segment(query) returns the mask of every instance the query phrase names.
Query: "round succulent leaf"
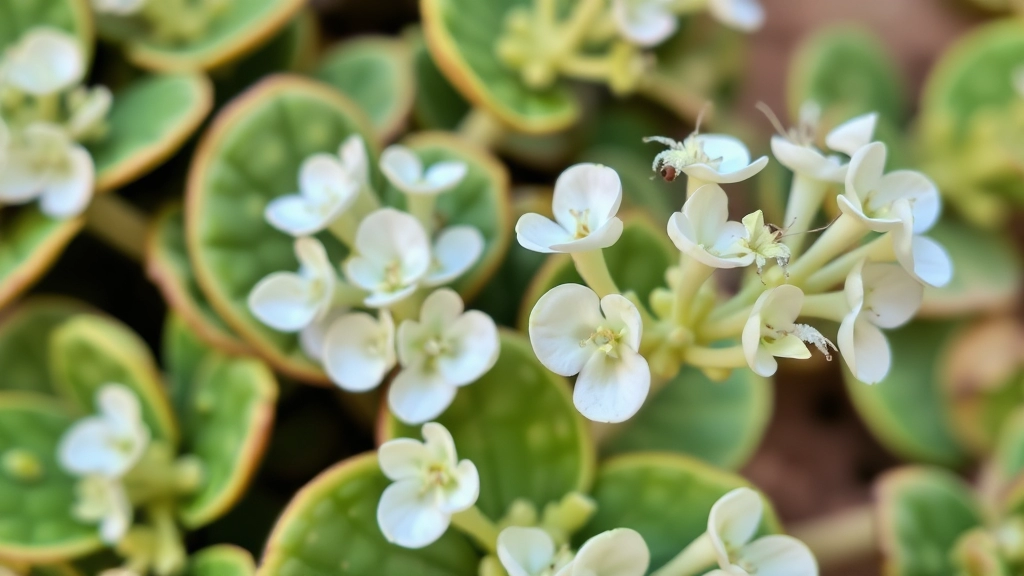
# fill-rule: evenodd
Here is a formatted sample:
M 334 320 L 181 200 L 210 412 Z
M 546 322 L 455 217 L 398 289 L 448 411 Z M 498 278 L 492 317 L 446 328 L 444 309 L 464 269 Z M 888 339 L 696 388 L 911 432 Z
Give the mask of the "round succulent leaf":
M 650 157 L 616 146 L 596 146 L 583 151 L 580 160 L 606 165 L 614 169 L 620 177 L 623 189 L 623 205 L 630 208 L 644 210 L 653 217 L 663 217 L 674 212 L 673 206 L 681 204 L 683 200 L 675 201 L 684 187 L 672 188 L 666 181 L 652 173 Z
M 0 309 L 5 306 L 26 291 L 47 272 L 61 254 L 67 245 L 83 227 L 85 219 L 81 217 L 64 220 L 52 219 L 45 215 L 35 205 L 16 208 L 0 208 Z
M 57 562 L 83 555 L 103 547 L 97 526 L 80 523 L 70 513 L 75 499 L 75 478 L 66 474 L 57 462 L 57 447 L 63 434 L 76 418 L 59 400 L 30 392 L 8 391 L 0 393 L 0 521 L 0 554 L 6 559 L 39 563 Z
M 411 47 L 413 69 L 416 88 L 413 110 L 413 116 L 419 126 L 426 129 L 441 130 L 454 130 L 470 110 L 471 106 L 448 81 L 435 63 L 428 49 L 421 30 L 417 29 L 408 34 L 408 40 Z
M 406 41 L 386 36 L 363 36 L 341 43 L 323 56 L 313 73 L 314 77 L 335 87 L 362 107 L 372 122 L 380 142 L 386 142 L 398 136 L 405 126 L 413 105 L 416 90 L 411 51 Z
M 641 451 L 662 451 L 686 454 L 726 469 L 736 469 L 744 465 L 761 441 L 771 415 L 773 402 L 771 381 L 744 369 L 733 370 L 726 380 L 719 382 L 710 381 L 699 369 L 686 366 L 656 393 L 648 397 L 640 411 L 623 425 L 602 447 L 602 452 L 607 455 Z
M 381 495 L 390 482 L 379 469 L 376 454 L 366 453 L 346 460 L 324 471 L 298 492 L 281 515 L 270 536 L 257 574 L 263 576 L 390 576 L 476 576 L 480 556 L 465 537 L 452 528 L 435 543 L 417 550 L 403 548 L 386 541 L 377 524 L 376 509 Z
M 611 275 L 622 292 L 634 291 L 642 303 L 646 303 L 652 290 L 665 285 L 665 274 L 669 266 L 675 265 L 677 251 L 662 229 L 646 214 L 636 211 L 619 214 L 624 224 L 622 235 L 614 245 L 603 250 L 604 257 Z M 576 270 L 571 258 L 563 253 L 549 256 L 529 285 L 519 309 L 518 328 L 527 333 L 530 314 L 539 298 L 556 286 L 567 283 L 585 284 Z
M 864 384 L 855 378 L 844 364 L 843 373 L 846 388 L 857 411 L 873 435 L 887 448 L 899 456 L 914 461 L 954 466 L 963 462 L 965 458 L 964 449 L 956 439 L 944 397 L 939 362 L 945 355 L 957 326 L 951 322 L 915 321 L 899 329 L 888 331 L 886 335 L 892 351 L 892 365 L 886 378 L 874 385 Z
M 243 354 L 249 352 L 249 346 L 236 335 L 212 308 L 198 285 L 192 270 L 186 246 L 183 208 L 176 204 L 164 208 L 152 222 L 146 244 L 146 272 L 148 277 L 160 290 L 166 302 L 190 327 L 200 338 L 214 348 L 227 352 Z
M 18 41 L 23 34 L 36 27 L 47 26 L 68 32 L 78 38 L 85 52 L 87 63 L 91 63 L 95 42 L 95 31 L 89 0 L 22 0 L 18 1 L 6 1 L 0 4 L 0 53 Z
M 196 456 L 203 462 L 203 483 L 199 491 L 181 505 L 179 512 L 184 526 L 193 529 L 205 525 L 226 513 L 242 496 L 259 465 L 272 429 L 277 395 L 277 384 L 273 374 L 264 363 L 253 358 L 229 356 L 214 352 L 207 355 L 197 369 L 188 388 L 182 413 L 178 414 L 182 429 L 182 452 Z
M 215 353 L 177 313 L 170 311 L 166 317 L 161 338 L 161 358 L 167 381 L 167 389 L 175 414 L 185 413 L 192 384 L 199 367 L 208 355 Z
M 275 36 L 302 8 L 303 0 L 233 0 L 226 3 L 226 8 L 212 20 L 204 34 L 192 41 L 176 44 L 168 44 L 138 35 L 125 39 L 125 51 L 128 59 L 141 68 L 161 72 L 174 72 L 213 69 L 238 60 L 257 49 Z
M 957 573 L 950 552 L 961 535 L 980 524 L 982 520 L 978 504 L 968 485 L 949 471 L 929 467 L 907 466 L 885 474 L 875 485 L 876 507 L 876 523 L 885 574 L 896 576 L 936 576 Z
M 359 107 L 325 84 L 294 76 L 281 75 L 270 77 L 243 94 L 222 110 L 201 140 L 189 173 L 185 213 L 186 242 L 196 280 L 213 309 L 234 331 L 281 372 L 302 381 L 325 384 L 329 382 L 319 365 L 302 353 L 296 334 L 282 334 L 262 324 L 248 309 L 247 298 L 255 283 L 272 272 L 297 270 L 299 266 L 293 251 L 294 239 L 272 228 L 264 219 L 264 208 L 271 199 L 296 191 L 300 165 L 308 156 L 320 152 L 336 153 L 340 144 L 350 135 L 360 134 L 370 148 L 371 164 L 375 164 L 372 130 Z M 320 235 L 333 262 L 340 262 L 348 251 L 327 233 Z
M 1008 416 L 1003 419 L 998 438 L 991 457 L 987 463 L 987 470 L 989 474 L 985 479 L 1000 487 L 1005 487 L 1013 483 L 1018 484 L 1024 470 L 1024 410 L 1019 402 Z
M 659 453 L 636 453 L 615 457 L 603 462 L 598 471 L 591 496 L 597 502 L 597 511 L 590 521 L 574 538 L 577 546 L 598 533 L 617 528 L 632 528 L 642 535 L 650 550 L 652 571 L 660 568 L 706 531 L 711 508 L 720 497 L 735 488 L 752 486 L 744 478 L 682 455 Z M 765 510 L 758 534 L 780 533 L 781 528 L 770 502 L 764 497 Z
M 144 341 L 126 326 L 112 319 L 93 314 L 80 314 L 53 330 L 50 340 L 49 361 L 55 389 L 83 413 L 95 412 L 95 397 L 98 390 L 106 384 L 115 383 L 126 386 L 134 392 L 140 401 L 142 417 L 153 437 L 177 445 L 179 437 L 178 426 L 156 363 Z
M 100 192 L 116 189 L 129 183 L 155 168 L 175 153 L 199 127 L 213 107 L 213 86 L 205 75 L 197 73 L 181 73 L 147 76 L 137 80 L 115 94 L 107 122 L 109 130 L 102 140 L 87 145 L 96 167 L 96 189 Z
M 574 491 L 587 492 L 593 479 L 595 455 L 588 424 L 576 410 L 566 380 L 550 372 L 539 363 L 527 338 L 510 331 L 502 330 L 500 357 L 491 371 L 470 385 L 460 388 L 452 405 L 436 420 L 452 433 L 460 460 L 468 459 L 476 465 L 480 478 L 480 494 L 476 504 L 484 514 L 495 520 L 504 516 L 510 504 L 517 499 L 528 499 L 540 508 Z M 404 425 L 386 411 L 382 411 L 380 442 L 399 437 L 422 438 L 420 427 Z
M 254 576 L 256 569 L 255 563 L 251 554 L 245 549 L 229 544 L 218 544 L 204 548 L 190 557 L 185 576 Z
M 504 65 L 496 56 L 495 43 L 503 34 L 506 14 L 513 8 L 532 5 L 528 0 L 495 0 L 488 2 L 473 0 L 422 0 L 420 6 L 426 42 L 437 66 L 466 99 L 491 113 L 517 131 L 532 133 L 549 133 L 568 127 L 579 117 L 580 107 L 573 94 L 565 85 L 558 83 L 549 88 L 541 90 L 530 88 L 522 82 L 518 73 Z
M 6 312 L 0 320 L 0 390 L 21 390 L 48 393 L 54 392 L 49 364 L 49 339 L 53 330 L 75 315 L 88 311 L 88 307 L 78 301 L 56 297 L 32 297 Z

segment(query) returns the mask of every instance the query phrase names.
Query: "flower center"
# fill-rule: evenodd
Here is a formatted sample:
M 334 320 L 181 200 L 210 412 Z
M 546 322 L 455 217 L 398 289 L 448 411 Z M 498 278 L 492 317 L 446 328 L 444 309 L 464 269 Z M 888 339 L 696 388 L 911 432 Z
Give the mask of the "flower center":
M 398 260 L 394 260 L 386 265 L 384 269 L 384 274 L 383 287 L 385 292 L 393 292 L 398 290 L 403 287 L 402 268 L 402 263 Z
M 581 239 L 587 237 L 591 232 L 589 225 L 589 209 L 585 209 L 580 211 L 570 209 L 570 213 L 576 221 L 576 226 L 574 236 L 575 239 Z
M 596 347 L 598 351 L 607 355 L 613 358 L 619 358 L 618 347 L 626 331 L 625 327 L 618 332 L 609 327 L 601 326 L 596 329 L 587 339 L 580 341 L 580 347 L 584 347 L 591 343 Z
M 428 465 L 425 471 L 424 493 L 434 488 L 446 488 L 454 484 L 455 479 L 448 468 L 444 463 L 436 462 Z
M 448 353 L 452 350 L 450 344 L 438 334 L 424 341 L 423 348 L 424 353 L 430 357 L 434 358 Z

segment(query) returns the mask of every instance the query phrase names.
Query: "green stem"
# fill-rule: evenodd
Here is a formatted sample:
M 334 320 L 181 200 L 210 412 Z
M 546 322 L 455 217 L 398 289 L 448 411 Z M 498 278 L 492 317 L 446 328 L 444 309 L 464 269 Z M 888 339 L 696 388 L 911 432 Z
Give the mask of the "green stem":
M 498 527 L 475 506 L 452 516 L 452 525 L 472 539 L 489 553 L 495 553 L 498 534 Z
M 558 31 L 559 37 L 552 55 L 555 62 L 572 53 L 576 52 L 596 18 L 604 12 L 604 0 L 581 0 L 575 4 L 575 8 L 566 24 Z
M 345 281 L 338 281 L 335 286 L 331 307 L 334 308 L 344 307 L 345 308 L 360 307 L 367 294 L 367 292 Z
M 706 532 L 692 542 L 681 552 L 661 568 L 652 573 L 651 576 L 691 576 L 704 573 L 709 568 L 715 564 L 717 555 L 709 535 Z
M 594 56 L 572 55 L 560 60 L 558 68 L 561 73 L 569 77 L 577 79 L 599 82 L 604 82 L 609 78 L 611 71 L 611 64 L 609 56 Z
M 681 271 L 678 285 L 674 287 L 674 295 L 672 311 L 672 318 L 680 326 L 686 326 L 691 319 L 692 308 L 694 303 L 694 299 L 701 287 L 712 275 L 715 269 L 693 258 L 685 258 L 681 265 Z
M 507 132 L 505 126 L 496 118 L 484 109 L 479 107 L 474 107 L 462 120 L 457 129 L 459 136 L 485 149 L 493 149 Z
M 357 222 L 356 228 L 358 229 L 358 225 L 366 216 L 375 211 L 380 207 L 380 200 L 376 194 L 369 185 L 361 187 L 355 201 L 349 210 L 354 216 Z
M 601 248 L 582 252 L 576 252 L 571 254 L 577 270 L 584 282 L 602 298 L 607 295 L 620 293 L 618 288 L 608 269 Z
M 410 214 L 417 218 L 427 232 L 428 236 L 432 236 L 434 229 L 434 211 L 436 200 L 436 194 L 406 194 L 407 209 Z
M 798 524 L 790 532 L 792 536 L 804 542 L 815 555 L 820 568 L 827 570 L 850 562 L 868 557 L 876 551 L 876 530 L 874 520 L 874 511 L 872 505 L 868 504 L 856 508 L 848 509 L 832 515 Z
M 557 21 L 557 0 L 535 0 L 535 6 L 536 14 L 538 19 L 538 23 L 546 29 L 552 29 Z
M 724 318 L 740 310 L 753 304 L 757 299 L 768 287 L 758 278 L 755 276 L 750 278 L 736 294 L 726 302 L 716 308 L 709 317 L 709 320 L 714 321 Z
M 812 274 L 818 271 L 833 258 L 846 250 L 869 232 L 862 223 L 852 217 L 843 214 L 839 216 L 808 250 L 789 267 L 789 283 L 798 285 Z
M 711 342 L 740 335 L 746 323 L 749 318 L 752 306 L 746 306 L 728 315 L 713 321 L 709 321 L 699 328 L 698 335 L 701 340 Z
M 144 259 L 148 227 L 148 218 L 143 212 L 113 192 L 96 196 L 92 201 L 85 213 L 86 222 L 85 229 L 98 238 L 131 259 L 140 262 Z
M 57 121 L 60 115 L 60 93 L 54 93 L 36 97 L 36 110 L 38 118 L 43 121 L 52 123 Z
M 739 368 L 747 365 L 746 357 L 742 345 L 737 345 L 732 347 L 722 348 L 717 348 L 698 346 L 687 347 L 684 351 L 683 358 L 686 363 L 699 368 Z
M 826 182 L 811 178 L 797 173 L 794 177 L 791 187 L 784 220 L 781 224 L 786 231 L 782 241 L 790 248 L 791 259 L 795 259 L 801 252 L 806 238 L 805 232 L 810 229 L 810 225 L 821 207 L 828 186 Z
M 184 567 L 187 555 L 182 539 L 182 536 L 176 524 L 174 516 L 174 509 L 170 501 L 163 501 L 147 507 L 147 515 L 154 528 L 155 536 L 155 542 L 153 564 L 153 571 L 159 576 L 168 576 L 179 573 Z
M 355 239 L 359 224 L 359 220 L 356 216 L 354 210 L 348 209 L 328 226 L 329 231 L 337 238 L 343 242 L 350 250 L 355 248 Z
M 800 312 L 800 316 L 816 318 L 841 322 L 849 311 L 849 306 L 843 291 L 829 293 L 809 295 L 804 298 Z
M 810 276 L 804 284 L 805 293 L 820 292 L 842 283 L 856 264 L 864 259 L 881 262 L 893 260 L 891 236 L 887 233 L 841 256 Z

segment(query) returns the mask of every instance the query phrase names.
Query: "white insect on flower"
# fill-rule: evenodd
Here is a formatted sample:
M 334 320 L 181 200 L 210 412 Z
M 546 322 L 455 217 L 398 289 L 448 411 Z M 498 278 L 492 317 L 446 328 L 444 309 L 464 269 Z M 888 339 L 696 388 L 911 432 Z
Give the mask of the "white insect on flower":
M 119 384 L 105 384 L 97 391 L 95 399 L 97 414 L 85 417 L 77 422 L 64 434 L 58 446 L 58 460 L 63 469 L 76 476 L 97 475 L 107 478 L 119 478 L 129 471 L 139 460 L 149 444 L 150 431 L 142 419 L 139 400 L 129 387 Z
M 902 234 L 894 235 L 892 239 L 894 251 L 897 259 L 901 266 L 918 281 L 933 287 L 942 287 L 948 284 L 952 279 L 953 273 L 952 262 L 948 254 L 941 244 L 927 236 L 910 234 L 905 229 Z
M 249 310 L 262 322 L 280 332 L 298 332 L 329 313 L 337 281 L 337 275 L 322 244 L 314 238 L 300 238 L 295 241 L 295 253 L 300 264 L 299 272 L 276 272 L 267 276 L 255 285 L 248 297 Z
M 309 157 L 301 164 L 299 176 L 299 193 L 287 195 L 276 198 L 267 204 L 265 211 L 265 219 L 277 229 L 296 237 L 307 236 L 320 232 L 331 225 L 343 212 L 349 208 L 358 195 L 360 188 L 358 180 L 347 171 L 338 157 L 329 154 L 321 153 Z
M 458 388 L 476 381 L 494 366 L 499 355 L 500 345 L 498 330 L 493 320 L 485 313 L 473 310 L 464 311 L 464 305 L 458 294 L 452 290 L 444 288 L 435 291 L 424 300 L 418 321 L 406 320 L 398 328 L 398 358 L 402 368 L 391 384 L 388 395 L 389 407 L 396 417 L 409 424 L 418 424 L 435 418 L 445 411 L 454 399 Z
M 61 219 L 72 218 L 82 213 L 93 195 L 95 178 L 95 167 L 91 157 L 85 148 L 71 140 L 66 130 L 56 124 L 35 122 L 18 131 L 9 134 L 6 163 L 0 167 L 0 204 L 16 205 L 23 204 L 39 199 L 41 210 L 50 217 Z
M 576 284 L 563 284 L 552 289 L 539 299 L 531 313 L 529 321 L 529 334 L 536 357 L 551 371 L 566 377 L 578 374 L 574 391 L 574 404 L 586 418 L 601 422 L 622 422 L 634 415 L 642 405 L 649 391 L 651 374 L 647 360 L 638 352 L 643 326 L 639 312 L 632 302 L 619 294 L 610 294 L 601 299 L 589 288 Z
M 655 155 L 652 170 L 658 173 L 667 181 L 673 181 L 682 173 L 703 183 L 736 183 L 747 179 L 759 173 L 768 163 L 768 156 L 763 156 L 752 162 L 747 148 L 739 139 L 723 134 L 703 134 L 699 132 L 701 118 L 698 118 L 696 129 L 681 142 L 662 136 L 645 137 L 642 141 L 661 143 L 669 148 Z
M 355 252 L 344 264 L 345 276 L 354 284 L 370 292 L 363 302 L 371 308 L 388 307 L 410 296 L 416 289 L 420 281 L 428 272 L 432 259 L 428 235 L 417 219 L 409 214 L 390 208 L 382 208 L 368 215 L 360 224 L 356 233 Z
M 396 363 L 395 340 L 395 327 L 391 314 L 386 310 L 381 310 L 378 319 L 364 312 L 355 312 L 343 315 L 333 322 L 324 337 L 321 349 L 321 360 L 328 375 L 334 383 L 343 389 L 354 392 L 363 392 L 376 388 Z
M 764 9 L 757 0 L 708 0 L 708 10 L 714 18 L 724 25 L 745 32 L 755 32 L 763 26 L 765 18 Z
M 710 572 L 706 576 L 746 576 L 755 574 L 759 576 L 818 576 L 817 562 L 807 546 L 795 538 L 784 535 L 770 535 L 755 539 L 763 514 L 763 502 L 756 492 L 748 488 L 738 488 L 722 496 L 713 506 L 709 516 L 707 533 L 712 542 L 720 569 Z
M 82 47 L 74 36 L 60 30 L 48 27 L 35 27 L 20 38 L 4 55 L 0 85 L 10 86 L 32 96 L 47 96 L 61 92 L 81 82 L 85 74 L 85 57 Z
M 742 332 L 741 342 L 749 367 L 757 374 L 767 377 L 773 375 L 777 369 L 776 357 L 803 359 L 809 358 L 811 354 L 804 343 L 813 344 L 830 361 L 829 347 L 834 350 L 836 346 L 810 325 L 794 323 L 800 314 L 804 296 L 802 290 L 792 285 L 782 285 L 763 292 L 754 305 Z
M 439 286 L 452 282 L 472 267 L 478 260 L 483 252 L 485 242 L 482 234 L 476 227 L 465 225 L 454 225 L 446 228 L 439 233 L 433 242 L 431 265 L 421 284 L 428 287 Z
M 543 529 L 512 526 L 504 529 L 498 536 L 497 551 L 499 559 L 509 576 L 644 576 L 650 563 L 650 552 L 641 535 L 632 529 L 622 528 L 603 532 L 587 540 L 575 555 L 565 547 L 557 550 L 551 537 Z
M 897 264 L 887 263 L 866 263 L 862 261 L 853 268 L 847 277 L 844 291 L 850 310 L 841 323 L 837 338 L 838 347 L 845 361 L 858 380 L 870 384 L 880 382 L 887 375 L 891 362 L 891 352 L 882 328 L 889 329 L 898 327 L 911 319 L 920 307 L 923 296 L 923 287 Z
M 753 255 L 758 274 L 762 273 L 764 267 L 769 260 L 774 260 L 781 269 L 786 270 L 791 254 L 789 247 L 781 242 L 781 231 L 765 225 L 762 211 L 758 210 L 742 218 L 742 223 L 745 229 L 745 237 L 739 240 L 739 244 L 747 249 Z
M 378 450 L 379 463 L 383 474 L 395 482 L 384 490 L 378 505 L 377 518 L 381 531 L 387 540 L 405 548 L 422 548 L 434 542 L 444 534 L 450 524 L 452 515 L 471 508 L 479 496 L 479 476 L 476 466 L 468 460 L 458 461 L 456 449 L 452 436 L 444 426 L 431 422 L 422 427 L 423 443 L 406 437 L 385 442 Z
M 724 190 L 716 184 L 706 184 L 696 190 L 684 204 L 682 211 L 671 215 L 666 231 L 678 250 L 711 268 L 731 268 L 748 266 L 755 261 L 755 255 L 748 247 L 748 233 L 743 223 L 728 220 L 728 198 Z
M 537 213 L 528 213 L 521 216 L 516 225 L 517 239 L 524 248 L 540 253 L 571 253 L 602 249 L 613 245 L 621 235 L 623 227 L 622 221 L 616 217 L 622 198 L 622 188 L 618 174 L 611 168 L 597 164 L 581 163 L 566 169 L 558 178 L 555 185 L 552 206 L 555 222 Z
M 672 9 L 673 0 L 614 0 L 612 4 L 612 13 L 614 21 L 621 35 L 632 43 L 642 47 L 650 47 L 658 45 L 673 35 L 678 28 L 678 18 Z
M 112 14 L 118 16 L 130 16 L 139 13 L 149 0 L 92 0 L 92 5 L 95 11 L 101 13 Z
M 109 545 L 115 545 L 123 538 L 132 523 L 133 509 L 124 486 L 118 478 L 110 478 L 92 473 L 80 479 L 75 485 L 76 499 L 72 509 L 72 515 L 79 521 L 90 524 L 98 523 L 101 539 Z
M 820 117 L 820 108 L 815 102 L 807 102 L 801 107 L 799 125 L 787 131 L 767 106 L 758 105 L 772 123 L 778 133 L 771 138 L 771 146 L 773 154 L 779 162 L 795 173 L 815 180 L 840 183 L 845 181 L 848 164 L 835 155 L 826 155 L 816 147 L 816 142 Z M 870 113 L 852 119 L 838 126 L 826 135 L 825 142 L 830 149 L 852 156 L 861 148 L 871 142 L 877 121 L 877 113 Z
M 410 149 L 400 145 L 393 145 L 385 149 L 380 158 L 379 165 L 381 170 L 394 187 L 407 194 L 418 194 L 435 195 L 453 189 L 464 179 L 468 172 L 468 166 L 462 161 L 442 161 L 425 168 L 421 159 Z

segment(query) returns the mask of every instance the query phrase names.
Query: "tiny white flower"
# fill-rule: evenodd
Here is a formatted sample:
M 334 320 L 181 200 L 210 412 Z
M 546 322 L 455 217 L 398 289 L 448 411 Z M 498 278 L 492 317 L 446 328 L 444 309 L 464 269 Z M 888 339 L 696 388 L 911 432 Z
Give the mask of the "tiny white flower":
M 574 389 L 574 404 L 586 418 L 601 422 L 622 422 L 634 415 L 644 402 L 650 388 L 650 370 L 647 361 L 638 352 L 643 326 L 638 310 L 629 300 L 619 294 L 610 294 L 601 299 L 589 288 L 576 284 L 563 284 L 552 289 L 539 299 L 529 317 L 529 334 L 537 358 L 550 370 L 564 377 L 579 374 Z
M 678 18 L 672 9 L 673 0 L 614 0 L 612 6 L 612 15 L 621 35 L 634 44 L 644 47 L 656 46 L 674 34 L 678 28 Z
M 707 184 L 697 189 L 684 204 L 682 211 L 672 214 L 668 222 L 667 231 L 670 238 L 680 251 L 708 266 L 715 268 L 731 268 L 748 266 L 755 261 L 755 254 L 751 252 L 747 244 L 747 230 L 742 222 L 728 221 L 728 197 L 722 188 L 716 184 Z
M 431 249 L 427 233 L 415 217 L 391 208 L 383 208 L 368 215 L 360 224 L 356 234 L 355 253 L 344 264 L 346 277 L 354 284 L 370 292 L 364 301 L 365 306 L 375 308 L 391 306 L 409 296 L 416 290 L 418 283 L 428 272 L 431 262 Z
M 634 530 L 625 528 L 606 531 L 588 539 L 574 556 L 566 547 L 556 551 L 554 542 L 546 532 L 539 528 L 513 527 L 505 528 L 498 536 L 497 549 L 498 557 L 509 576 L 644 576 L 650 563 L 649 550 L 641 535 Z
M 483 251 L 485 242 L 482 234 L 476 227 L 465 225 L 457 225 L 448 227 L 439 233 L 433 244 L 431 266 L 421 284 L 428 287 L 438 286 L 450 283 L 459 277 L 476 263 Z
M 101 13 L 113 14 L 119 16 L 129 16 L 138 13 L 144 7 L 148 0 L 92 0 L 92 5 L 96 12 Z
M 377 512 L 377 520 L 383 534 L 388 541 L 407 548 L 421 548 L 432 543 L 442 536 L 449 526 L 453 514 L 468 509 L 474 505 L 479 494 L 479 476 L 476 466 L 468 460 L 458 461 L 455 445 L 451 435 L 444 426 L 434 422 L 423 425 L 422 432 L 425 443 L 404 437 L 386 442 L 378 449 L 379 464 L 384 475 L 395 482 L 382 493 Z
M 894 234 L 892 238 L 894 250 L 897 260 L 904 269 L 920 282 L 935 287 L 943 287 L 951 281 L 953 274 L 952 262 L 946 250 L 936 241 L 926 236 L 912 234 L 905 230 L 900 234 Z
M 774 260 L 779 267 L 785 270 L 791 257 L 790 248 L 781 242 L 781 232 L 765 225 L 762 211 L 758 210 L 742 218 L 742 223 L 745 229 L 745 236 L 738 240 L 740 246 L 745 248 L 753 255 L 758 274 L 762 273 L 764 267 L 769 260 Z
M 570 167 L 561 173 L 555 184 L 552 206 L 555 222 L 537 213 L 528 213 L 521 216 L 515 227 L 519 243 L 526 249 L 543 253 L 573 253 L 605 248 L 614 244 L 622 234 L 623 222 L 616 216 L 622 200 L 621 182 L 617 173 L 611 168 L 597 164 L 581 163 Z
M 709 11 L 714 18 L 724 25 L 745 32 L 754 32 L 762 27 L 765 19 L 764 9 L 757 0 L 709 0 Z
M 280 332 L 298 332 L 329 312 L 337 280 L 335 271 L 322 244 L 314 238 L 300 238 L 295 241 L 295 253 L 300 264 L 299 272 L 275 272 L 265 277 L 254 286 L 248 297 L 249 310 L 262 322 Z
M 28 125 L 24 130 L 10 134 L 11 141 L 8 148 L 6 164 L 0 167 L 0 204 L 23 204 L 39 198 L 41 210 L 50 217 L 61 219 L 77 216 L 86 208 L 94 192 L 95 168 L 92 159 L 86 149 L 71 140 L 65 130 L 54 124 L 39 122 Z
M 497 553 L 499 560 L 509 576 L 562 576 L 563 570 L 573 558 L 573 554 L 565 547 L 556 550 L 555 543 L 549 534 L 541 528 L 512 526 L 502 530 L 497 539 Z M 566 568 L 570 573 L 572 568 Z
M 923 295 L 923 287 L 897 264 L 861 262 L 854 267 L 847 277 L 844 291 L 850 311 L 844 318 L 840 326 L 837 339 L 839 350 L 850 369 L 860 381 L 870 384 L 879 383 L 886 375 L 891 365 L 891 352 L 886 338 L 880 328 L 895 328 L 909 321 L 920 307 Z
M 808 325 L 795 323 L 803 303 L 804 294 L 798 287 L 791 285 L 782 285 L 763 292 L 754 305 L 742 332 L 741 341 L 749 367 L 757 374 L 766 377 L 773 375 L 777 369 L 776 357 L 804 359 L 812 356 L 804 342 L 814 345 L 826 358 L 831 359 L 827 349 L 836 347 L 815 329 Z
M 72 516 L 85 523 L 100 523 L 100 538 L 108 545 L 115 545 L 123 538 L 132 523 L 133 509 L 125 489 L 120 479 L 91 474 L 80 479 L 75 485 L 76 499 L 72 509 Z
M 817 576 L 818 568 L 815 558 L 806 545 L 794 538 L 784 535 L 771 535 L 753 539 L 759 527 L 763 512 L 763 502 L 756 492 L 748 488 L 737 488 L 721 497 L 714 505 L 709 515 L 707 530 L 715 550 L 720 569 L 707 574 L 718 576 Z
M 277 229 L 296 237 L 312 235 L 325 229 L 348 209 L 357 196 L 360 186 L 358 182 L 344 167 L 337 157 L 321 153 L 307 158 L 300 167 L 299 182 L 299 193 L 287 195 L 276 198 L 267 204 L 265 211 L 265 219 Z
M 778 161 L 793 172 L 812 179 L 828 182 L 844 182 L 848 165 L 835 155 L 826 155 L 815 146 L 820 109 L 815 103 L 808 103 L 801 107 L 801 119 L 798 127 L 785 131 L 780 124 L 775 127 L 780 133 L 772 137 L 771 144 L 772 152 Z M 852 156 L 857 150 L 871 142 L 878 115 L 873 113 L 857 117 L 842 124 L 831 131 L 826 137 L 826 143 L 830 148 Z M 768 117 L 777 125 L 777 120 L 772 116 Z
M 305 355 L 311 359 L 323 363 L 324 345 L 327 333 L 336 320 L 350 311 L 346 306 L 332 307 L 327 313 L 315 319 L 308 325 L 300 330 L 298 339 L 300 347 Z
M 499 355 L 500 345 L 498 330 L 493 320 L 485 313 L 473 310 L 464 312 L 464 305 L 458 293 L 444 287 L 432 293 L 423 303 L 418 321 L 406 320 L 399 326 L 397 343 L 398 359 L 403 368 L 394 379 L 388 393 L 389 408 L 398 418 L 407 423 L 416 424 L 436 418 L 451 404 L 459 387 L 467 385 L 477 380 L 493 367 Z
M 77 84 L 83 79 L 85 72 L 85 60 L 82 48 L 75 37 L 58 29 L 47 27 L 38 27 L 32 29 L 7 51 L 4 57 L 3 78 L 0 78 L 0 83 L 10 85 L 26 93 L 36 96 L 44 96 L 60 92 Z
M 350 136 L 340 145 L 338 153 L 342 165 L 350 177 L 354 178 L 361 187 L 365 187 L 369 186 L 369 161 L 365 143 L 360 135 L 354 134 Z
M 466 176 L 468 168 L 464 162 L 454 161 L 444 161 L 436 163 L 425 169 L 421 160 L 412 150 L 400 145 L 393 145 L 385 149 L 380 158 L 380 169 L 394 187 L 407 194 L 439 194 L 455 188 Z
M 324 338 L 322 350 L 322 359 L 325 370 L 333 382 L 345 390 L 356 392 L 363 392 L 376 388 L 396 363 L 394 322 L 388 310 L 381 310 L 378 320 L 364 312 L 356 312 L 343 315 L 332 323 Z
M 768 163 L 768 156 L 763 156 L 752 162 L 747 148 L 739 139 L 723 134 L 700 134 L 696 130 L 681 142 L 669 138 L 658 136 L 644 138 L 644 142 L 658 142 L 669 148 L 657 154 L 651 168 L 668 181 L 672 181 L 681 173 L 706 183 L 736 183 L 747 179 L 759 173 Z
M 139 400 L 129 387 L 119 384 L 105 384 L 97 391 L 95 399 L 97 414 L 80 419 L 64 434 L 58 446 L 58 461 L 65 470 L 74 475 L 96 475 L 108 478 L 119 478 L 129 471 L 141 458 L 150 441 L 150 431 L 142 420 Z
M 97 86 L 90 89 L 81 87 L 72 93 L 71 104 L 71 116 L 67 123 L 67 130 L 71 137 L 79 141 L 85 141 L 102 135 L 106 127 L 105 120 L 114 100 L 111 92 L 106 86 Z

